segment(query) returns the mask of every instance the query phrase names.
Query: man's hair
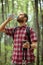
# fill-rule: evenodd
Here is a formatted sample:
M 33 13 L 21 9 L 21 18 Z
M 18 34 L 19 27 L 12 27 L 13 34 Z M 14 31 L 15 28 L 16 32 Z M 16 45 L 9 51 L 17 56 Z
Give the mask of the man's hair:
M 28 19 L 28 16 L 25 12 L 24 14 L 24 18 L 25 16 L 27 18 L 26 21 L 27 23 Z

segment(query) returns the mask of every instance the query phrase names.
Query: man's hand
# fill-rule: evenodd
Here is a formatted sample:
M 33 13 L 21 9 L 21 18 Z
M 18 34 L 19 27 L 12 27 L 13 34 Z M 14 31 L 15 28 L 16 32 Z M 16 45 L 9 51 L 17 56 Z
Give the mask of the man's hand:
M 30 48 L 30 43 L 28 41 L 25 43 L 23 43 L 23 48 Z M 31 49 L 33 49 L 37 48 L 37 42 L 32 42 L 31 47 Z
M 25 43 L 23 43 L 23 48 L 30 48 L 30 43 L 28 41 Z
M 8 16 L 7 20 L 10 21 L 14 19 L 14 14 L 12 14 Z

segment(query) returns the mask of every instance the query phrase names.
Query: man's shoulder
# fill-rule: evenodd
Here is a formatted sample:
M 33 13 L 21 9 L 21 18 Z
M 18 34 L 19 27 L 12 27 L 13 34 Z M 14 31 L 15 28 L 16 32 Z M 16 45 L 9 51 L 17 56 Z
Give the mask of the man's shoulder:
M 28 26 L 26 27 L 30 30 L 34 30 L 32 27 Z

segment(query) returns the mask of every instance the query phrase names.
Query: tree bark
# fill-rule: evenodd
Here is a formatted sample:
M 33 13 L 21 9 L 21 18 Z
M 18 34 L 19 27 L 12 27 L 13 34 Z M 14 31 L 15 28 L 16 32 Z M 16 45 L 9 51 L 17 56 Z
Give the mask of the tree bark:
M 42 62 L 43 60 L 43 13 L 42 15 Z
M 37 65 L 39 65 L 39 50 L 40 38 L 40 31 L 38 19 L 38 0 L 35 0 L 35 6 L 36 18 L 36 23 L 37 35 L 38 40 L 37 49 Z

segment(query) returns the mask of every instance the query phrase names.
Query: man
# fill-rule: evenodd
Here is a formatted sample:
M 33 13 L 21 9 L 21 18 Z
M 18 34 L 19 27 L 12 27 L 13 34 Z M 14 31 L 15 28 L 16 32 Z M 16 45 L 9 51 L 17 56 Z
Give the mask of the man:
M 30 43 L 28 42 L 28 37 L 26 36 L 26 28 L 27 28 L 26 22 L 27 22 L 28 18 L 27 14 L 23 13 L 21 14 L 17 17 L 17 21 L 19 24 L 19 26 L 16 29 L 15 28 L 5 28 L 6 24 L 9 23 L 13 18 L 11 17 L 8 18 L 7 20 L 6 20 L 0 25 L 0 31 L 6 33 L 7 35 L 12 36 L 13 40 L 14 40 L 14 45 L 13 44 L 12 65 L 22 65 L 22 62 L 23 62 L 23 48 L 27 48 L 27 53 L 26 52 L 24 52 L 24 57 L 26 55 L 26 65 L 34 65 L 34 60 L 36 60 L 34 59 L 34 53 L 33 52 L 34 52 L 34 50 L 37 47 L 37 38 L 35 33 L 32 28 L 30 28 L 30 38 L 31 38 L 31 42 L 32 44 L 30 45 Z M 23 44 L 23 40 L 27 40 L 27 42 L 25 44 Z M 13 33 L 14 30 L 16 31 Z M 30 48 L 31 45 L 31 48 Z M 27 55 L 26 54 L 27 54 Z

